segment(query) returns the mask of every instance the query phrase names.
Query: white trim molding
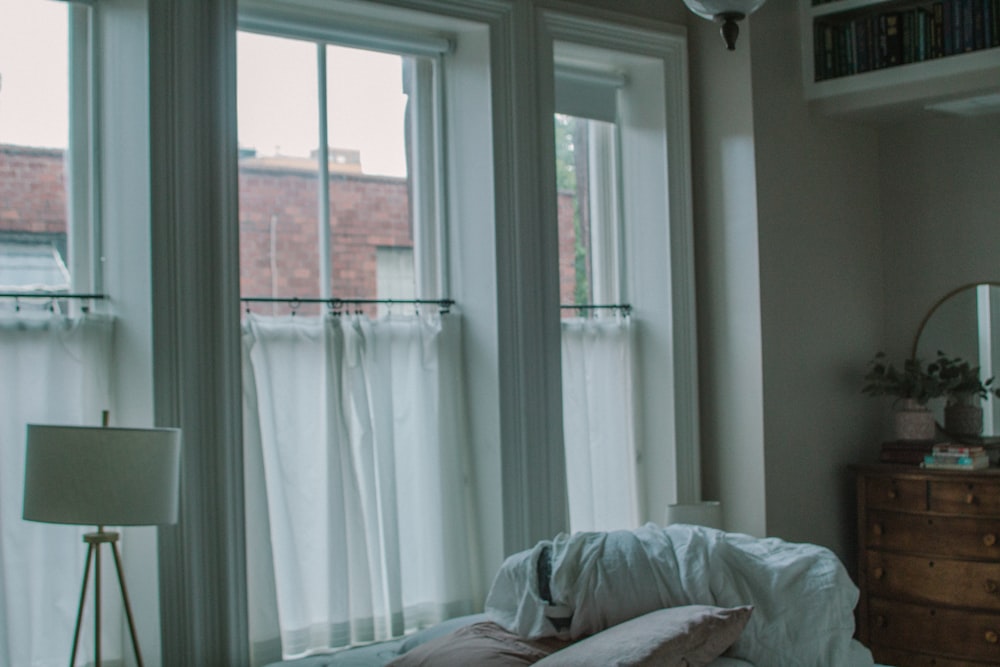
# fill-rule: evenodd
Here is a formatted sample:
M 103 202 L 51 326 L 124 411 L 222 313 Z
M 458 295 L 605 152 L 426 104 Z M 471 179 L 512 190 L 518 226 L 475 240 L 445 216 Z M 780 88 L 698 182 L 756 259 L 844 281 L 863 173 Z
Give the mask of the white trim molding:
M 153 262 L 153 365 L 156 425 L 180 427 L 183 432 L 180 523 L 160 531 L 161 619 L 164 666 L 249 665 L 242 471 L 238 218 L 235 70 L 236 0 L 196 3 L 181 0 L 161 0 L 149 3 L 150 63 L 151 202 Z

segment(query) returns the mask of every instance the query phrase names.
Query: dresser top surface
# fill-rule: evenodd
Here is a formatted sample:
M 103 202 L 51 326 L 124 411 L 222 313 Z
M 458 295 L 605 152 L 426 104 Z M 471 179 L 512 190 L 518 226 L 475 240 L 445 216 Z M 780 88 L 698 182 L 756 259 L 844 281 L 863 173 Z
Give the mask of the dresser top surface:
M 874 476 L 872 475 L 902 477 L 917 479 L 940 479 L 959 480 L 986 479 L 992 481 L 1000 481 L 1000 467 L 992 467 L 974 470 L 928 469 L 913 465 L 885 463 L 850 464 L 849 469 L 859 475 Z

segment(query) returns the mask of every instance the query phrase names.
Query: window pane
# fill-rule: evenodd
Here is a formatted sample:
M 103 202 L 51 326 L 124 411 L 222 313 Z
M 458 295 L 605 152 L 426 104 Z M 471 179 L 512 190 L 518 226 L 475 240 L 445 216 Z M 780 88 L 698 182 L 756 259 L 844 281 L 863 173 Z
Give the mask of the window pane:
M 400 274 L 380 286 L 378 279 L 378 249 L 410 249 L 412 258 L 413 230 L 410 217 L 405 128 L 408 96 L 404 92 L 404 63 L 409 59 L 394 55 L 328 45 L 327 56 L 328 135 L 331 146 L 358 156 L 356 164 L 349 169 L 330 167 L 330 203 L 332 294 L 350 298 L 412 298 L 414 294 L 412 260 L 407 277 Z
M 68 145 L 69 99 L 69 13 L 68 4 L 35 0 L 5 0 L 0 6 L 0 290 L 68 289 L 67 224 L 66 162 Z
M 618 278 L 619 264 L 619 237 L 617 184 L 618 180 L 615 124 L 606 122 L 556 113 L 555 122 L 558 204 L 560 292 L 561 303 L 565 305 L 605 305 L 618 302 L 621 297 Z M 577 316 L 578 312 L 572 309 L 563 309 L 563 317 Z
M 319 284 L 317 154 L 319 143 L 317 64 L 316 46 L 308 42 L 247 33 L 238 33 L 238 92 L 241 288 L 242 296 L 279 297 L 317 296 Z M 315 309 L 303 308 L 298 312 L 315 312 Z

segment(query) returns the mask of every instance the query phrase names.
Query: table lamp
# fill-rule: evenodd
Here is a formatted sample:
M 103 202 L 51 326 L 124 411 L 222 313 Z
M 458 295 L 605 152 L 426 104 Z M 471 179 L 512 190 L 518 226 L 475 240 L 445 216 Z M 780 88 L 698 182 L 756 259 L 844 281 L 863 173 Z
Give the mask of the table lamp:
M 90 571 L 92 561 L 95 575 L 95 665 L 101 666 L 100 546 L 105 543 L 111 546 L 137 664 L 143 666 L 117 544 L 119 533 L 105 530 L 104 526 L 171 524 L 177 522 L 179 468 L 181 437 L 179 429 L 163 428 L 148 429 L 42 425 L 28 424 L 23 519 L 40 522 L 97 526 L 97 531 L 83 537 L 88 546 L 70 663 L 75 662 Z

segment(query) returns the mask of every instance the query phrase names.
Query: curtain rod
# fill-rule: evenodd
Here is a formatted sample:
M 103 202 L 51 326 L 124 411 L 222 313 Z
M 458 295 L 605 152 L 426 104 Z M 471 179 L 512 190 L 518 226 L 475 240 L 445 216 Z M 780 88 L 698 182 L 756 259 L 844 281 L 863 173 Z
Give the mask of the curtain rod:
M 358 299 L 333 297 L 329 298 L 307 297 L 292 297 L 288 298 L 274 297 L 241 297 L 240 301 L 244 303 L 282 303 L 290 305 L 294 308 L 301 304 L 326 304 L 335 309 L 345 305 L 363 305 L 378 304 L 393 305 L 397 304 L 404 305 L 436 305 L 440 307 L 442 313 L 447 313 L 456 302 L 451 299 Z
M 596 310 L 606 309 L 611 310 L 613 309 L 618 310 L 625 315 L 630 315 L 632 308 L 631 304 L 560 304 L 560 310 L 568 310 L 575 309 L 579 311 Z
M 108 299 L 107 295 L 101 294 L 73 293 L 51 292 L 0 292 L 0 298 L 11 298 L 18 299 L 22 298 L 41 299 L 64 299 L 99 300 Z

